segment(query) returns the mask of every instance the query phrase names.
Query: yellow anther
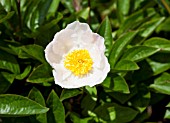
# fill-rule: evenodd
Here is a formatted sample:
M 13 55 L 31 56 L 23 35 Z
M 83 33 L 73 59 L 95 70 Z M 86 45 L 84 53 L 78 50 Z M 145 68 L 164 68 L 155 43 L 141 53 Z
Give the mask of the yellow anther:
M 77 49 L 79 50 L 74 50 L 66 55 L 65 57 L 64 64 L 65 68 L 66 68 L 71 71 L 74 75 L 79 76 L 81 76 L 87 74 L 92 68 L 93 63 L 92 58 L 91 58 L 89 53 L 88 50 L 84 49 Z

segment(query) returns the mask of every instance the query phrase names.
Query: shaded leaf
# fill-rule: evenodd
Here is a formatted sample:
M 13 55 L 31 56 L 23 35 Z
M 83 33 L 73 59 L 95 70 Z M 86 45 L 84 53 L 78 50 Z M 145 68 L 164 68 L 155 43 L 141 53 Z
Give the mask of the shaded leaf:
M 0 72 L 0 94 L 5 93 L 13 82 L 15 77 L 15 76 L 16 75 L 5 72 Z
M 9 12 L 8 11 L 7 15 L 2 18 L 0 18 L 0 23 L 4 22 L 9 19 L 13 16 L 15 12 L 13 11 Z
M 133 109 L 128 107 L 124 107 L 119 105 L 115 103 L 104 103 L 106 104 L 97 107 L 94 111 L 94 112 L 98 117 L 99 118 L 103 119 L 105 121 L 109 121 L 107 122 L 111 121 L 117 123 L 125 123 L 129 122 L 135 118 L 135 117 L 138 113 L 137 111 Z
M 153 75 L 157 75 L 169 69 L 170 67 L 170 63 L 163 63 L 156 61 L 150 60 L 152 59 L 147 59 L 147 61 L 151 68 L 153 73 Z
M 107 77 L 103 83 L 101 84 L 108 89 L 110 89 L 107 91 L 110 92 L 109 90 L 111 90 L 112 93 L 112 91 L 124 93 L 127 93 L 125 94 L 130 93 L 129 88 L 127 84 L 125 79 L 119 75 L 116 75 L 112 76 L 112 78 L 108 77 Z
M 65 123 L 65 113 L 63 105 L 59 99 L 59 98 L 55 92 L 56 91 L 52 90 L 48 97 L 47 102 L 46 102 L 48 107 L 50 108 L 49 112 L 47 114 L 48 118 L 47 119 L 49 123 Z
M 166 73 L 163 73 L 161 76 L 156 79 L 155 78 L 154 84 L 152 84 L 151 83 L 150 88 L 152 88 L 158 92 L 161 93 L 170 95 L 170 74 Z
M 37 83 L 52 82 L 54 79 L 52 75 L 52 68 L 47 64 L 42 64 L 40 65 L 32 71 L 32 72 L 27 79 L 27 82 L 36 83 Z
M 45 101 L 41 93 L 38 89 L 34 88 L 33 87 L 29 93 L 28 98 L 31 98 L 29 99 L 33 100 L 38 103 L 42 105 L 42 106 L 46 106 L 45 103 Z M 44 114 L 39 114 L 32 116 L 30 116 L 31 121 L 35 123 L 47 123 L 47 118 L 46 113 L 42 113 Z
M 27 66 L 23 72 L 23 73 L 20 74 L 16 76 L 16 79 L 21 80 L 25 78 L 27 75 L 28 77 L 28 75 L 30 72 L 32 67 L 30 66 L 31 65 Z
M 60 97 L 61 102 L 62 101 L 69 98 L 76 96 L 77 96 L 77 95 L 82 93 L 80 90 L 76 89 L 63 89 L 61 94 Z
M 19 74 L 20 73 L 20 69 L 18 63 L 16 59 L 13 55 L 7 53 L 1 50 L 0 51 L 0 68 L 3 69 L 8 70 L 16 74 Z
M 32 45 L 26 45 L 21 47 L 21 51 L 22 50 L 20 54 L 19 55 L 20 58 L 32 58 L 38 60 L 43 63 L 45 63 L 46 62 L 44 52 L 44 48 L 38 45 L 34 44 Z M 27 55 L 25 56 L 23 56 L 22 52 L 24 52 L 24 55 Z

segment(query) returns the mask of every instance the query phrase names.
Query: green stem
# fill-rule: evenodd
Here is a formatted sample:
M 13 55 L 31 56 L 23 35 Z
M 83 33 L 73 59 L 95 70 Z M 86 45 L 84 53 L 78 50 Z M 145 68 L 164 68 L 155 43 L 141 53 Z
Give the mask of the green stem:
M 162 3 L 167 10 L 170 15 L 170 8 L 168 4 L 167 4 L 165 0 L 161 0 Z
M 16 0 L 17 9 L 18 13 L 19 25 L 19 26 L 22 31 L 22 21 L 21 17 L 20 4 L 20 0 Z

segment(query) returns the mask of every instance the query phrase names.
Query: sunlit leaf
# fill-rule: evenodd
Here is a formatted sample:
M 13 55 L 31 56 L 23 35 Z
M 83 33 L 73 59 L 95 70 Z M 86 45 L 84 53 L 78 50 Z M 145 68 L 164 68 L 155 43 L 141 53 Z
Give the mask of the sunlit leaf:
M 25 97 L 19 95 L 7 94 L 3 94 L 1 95 L 0 96 L 0 115 L 3 116 L 23 116 L 37 114 L 46 113 L 49 109 Z
M 129 32 L 123 35 L 118 39 L 117 39 L 113 45 L 111 52 L 109 56 L 109 61 L 112 69 L 113 69 L 117 61 L 123 53 L 123 51 L 126 47 L 131 41 L 137 33 L 138 32 Z

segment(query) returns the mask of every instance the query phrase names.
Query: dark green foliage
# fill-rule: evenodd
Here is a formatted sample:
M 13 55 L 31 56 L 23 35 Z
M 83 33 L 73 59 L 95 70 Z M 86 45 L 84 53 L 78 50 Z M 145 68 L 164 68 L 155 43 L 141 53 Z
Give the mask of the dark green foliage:
M 162 122 L 169 123 L 170 115 L 170 24 L 170 0 L 0 0 L 0 122 L 5 123 L 72 123 L 140 123 L 144 122 L 149 123 L 153 123 Z M 85 87 L 77 89 L 64 89 L 55 84 L 52 73 L 52 69 L 45 59 L 44 52 L 45 47 L 53 38 L 55 33 L 66 27 L 66 25 L 77 20 L 88 23 L 92 30 L 104 37 L 106 49 L 105 53 L 111 66 L 111 70 L 103 83 L 94 87 Z

